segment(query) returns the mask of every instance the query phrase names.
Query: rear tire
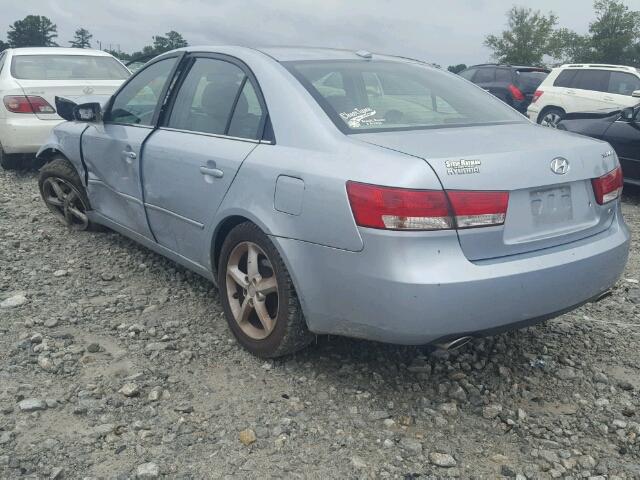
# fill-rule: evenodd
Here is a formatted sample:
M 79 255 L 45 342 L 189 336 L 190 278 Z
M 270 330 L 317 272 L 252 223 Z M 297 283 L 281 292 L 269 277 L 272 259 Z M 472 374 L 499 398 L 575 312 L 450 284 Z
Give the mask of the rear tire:
M 20 154 L 7 154 L 0 145 L 0 165 L 3 169 L 8 170 L 17 170 L 27 168 L 28 164 L 26 160 L 24 155 Z
M 566 112 L 560 108 L 556 107 L 551 107 L 542 111 L 538 117 L 537 121 L 540 125 L 555 129 L 557 129 L 558 123 L 563 119 L 566 114 Z
M 85 189 L 73 165 L 64 157 L 58 156 L 41 168 L 38 182 L 40 193 L 45 204 L 57 219 L 74 231 L 99 230 L 99 226 L 89 221 L 87 213 L 91 208 Z
M 287 355 L 302 349 L 313 341 L 314 335 L 308 331 L 301 307 L 290 276 L 280 255 L 271 241 L 254 223 L 245 222 L 232 229 L 224 240 L 221 251 L 218 270 L 218 284 L 223 307 L 229 327 L 240 344 L 252 354 L 262 358 L 272 358 Z

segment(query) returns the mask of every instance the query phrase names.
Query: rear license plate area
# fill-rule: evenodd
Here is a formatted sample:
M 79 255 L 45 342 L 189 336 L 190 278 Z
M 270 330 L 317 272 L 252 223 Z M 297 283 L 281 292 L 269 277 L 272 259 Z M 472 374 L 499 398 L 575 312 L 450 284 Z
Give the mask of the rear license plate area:
M 571 185 L 562 185 L 549 188 L 535 190 L 530 192 L 530 203 L 532 216 L 535 225 L 546 225 L 564 223 L 573 219 L 573 211 L 571 189 Z

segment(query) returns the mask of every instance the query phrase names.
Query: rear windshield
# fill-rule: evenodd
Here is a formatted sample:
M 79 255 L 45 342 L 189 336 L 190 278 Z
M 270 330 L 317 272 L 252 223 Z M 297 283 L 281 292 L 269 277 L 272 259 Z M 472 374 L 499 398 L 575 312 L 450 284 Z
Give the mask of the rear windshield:
M 525 93 L 533 93 L 542 82 L 550 73 L 543 71 L 533 71 L 519 70 L 516 72 L 517 78 L 517 83 L 519 84 L 519 88 Z
M 523 121 L 523 117 L 491 95 L 472 85 L 458 76 L 422 64 L 382 60 L 340 60 L 336 61 L 308 61 L 284 62 L 285 67 L 302 83 L 339 128 L 346 133 L 416 129 L 518 122 Z
M 130 74 L 128 70 L 114 58 L 105 56 L 63 55 L 21 55 L 13 57 L 11 68 L 12 76 L 17 79 L 40 80 L 122 80 L 128 78 Z

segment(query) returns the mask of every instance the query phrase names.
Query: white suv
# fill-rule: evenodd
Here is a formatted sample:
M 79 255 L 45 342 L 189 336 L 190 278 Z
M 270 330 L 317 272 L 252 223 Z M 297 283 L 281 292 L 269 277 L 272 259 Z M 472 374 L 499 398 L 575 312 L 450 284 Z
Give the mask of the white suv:
M 55 96 L 74 97 L 86 95 L 112 95 L 130 74 L 129 70 L 114 57 L 103 51 L 85 49 L 48 47 L 46 48 L 26 48 L 8 49 L 0 53 L 0 164 L 4 169 L 17 168 L 27 164 L 28 159 L 24 154 L 35 154 L 50 133 L 51 129 L 63 120 L 55 111 Z
M 640 101 L 640 71 L 636 68 L 625 66 L 590 64 L 570 64 L 554 69 L 538 88 L 527 111 L 529 119 L 540 124 L 555 128 L 564 115 L 568 113 L 612 109 L 618 109 L 637 105 Z

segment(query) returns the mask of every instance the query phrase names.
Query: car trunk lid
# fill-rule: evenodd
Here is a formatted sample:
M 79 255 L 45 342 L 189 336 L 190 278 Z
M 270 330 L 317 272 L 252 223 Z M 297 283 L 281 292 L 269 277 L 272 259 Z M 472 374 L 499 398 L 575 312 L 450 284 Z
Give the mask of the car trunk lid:
M 458 229 L 458 236 L 465 255 L 472 261 L 506 256 L 550 247 L 578 240 L 605 230 L 610 225 L 615 213 L 611 205 L 597 205 L 590 180 L 603 175 L 617 167 L 616 159 L 607 144 L 582 137 L 524 123 L 507 125 L 462 127 L 361 134 L 354 137 L 375 145 L 423 158 L 438 176 L 445 190 L 509 191 L 508 209 L 504 225 L 492 227 Z M 570 166 L 564 174 L 554 173 L 550 164 L 557 158 L 566 159 Z
M 58 96 L 73 100 L 80 97 L 90 95 L 112 95 L 124 80 L 34 80 L 16 79 L 25 95 L 30 96 L 30 95 L 42 97 L 55 109 L 55 97 Z M 36 112 L 36 116 L 40 119 L 45 120 L 58 120 L 62 119 L 55 113 L 48 113 Z

